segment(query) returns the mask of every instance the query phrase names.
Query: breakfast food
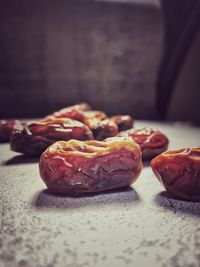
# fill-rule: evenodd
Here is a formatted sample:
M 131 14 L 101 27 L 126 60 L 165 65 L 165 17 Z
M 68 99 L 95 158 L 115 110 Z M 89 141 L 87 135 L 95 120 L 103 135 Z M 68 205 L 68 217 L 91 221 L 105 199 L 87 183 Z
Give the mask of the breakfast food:
M 86 115 L 85 117 L 84 112 L 92 110 L 91 109 L 91 107 L 85 103 L 81 103 L 76 105 L 67 107 L 59 110 L 55 112 L 51 115 L 48 116 L 41 120 L 43 120 L 44 121 L 49 119 L 62 118 L 68 118 L 77 120 L 83 123 L 85 123 L 84 120 L 86 120 Z
M 142 168 L 141 151 L 139 146 L 131 138 L 117 137 L 109 138 L 104 141 L 98 141 L 94 140 L 88 141 L 84 141 L 71 140 L 66 142 L 62 141 L 56 143 L 49 147 L 40 157 L 40 174 L 47 187 L 53 192 L 62 194 L 77 195 L 84 193 L 96 192 L 126 187 L 132 184 L 136 180 L 140 173 Z
M 0 120 L 0 142 L 9 142 L 11 135 L 14 129 L 20 125 L 20 122 L 17 120 Z
M 123 131 L 133 128 L 134 122 L 133 118 L 129 115 L 117 115 L 110 117 L 110 118 L 113 122 L 117 124 L 118 128 L 118 129 L 120 132 Z
M 167 191 L 172 194 L 176 197 L 181 199 L 186 200 L 200 201 L 200 147 L 195 148 L 186 148 L 175 150 L 165 152 L 153 159 L 151 163 L 152 170 L 158 179 L 164 186 Z
M 100 141 L 105 139 L 109 137 L 113 137 L 117 135 L 118 133 L 118 127 L 114 122 L 109 119 L 105 119 L 98 122 L 97 122 L 90 128 L 94 136 L 94 139 Z
M 116 123 L 111 120 L 109 120 L 107 116 L 103 111 L 93 110 L 82 110 L 72 107 L 70 108 L 66 108 L 57 112 L 56 112 L 51 116 L 46 117 L 46 118 L 42 120 L 45 121 L 49 119 L 62 118 L 68 118 L 76 120 L 81 122 L 87 126 L 88 126 L 91 131 L 92 131 L 93 135 L 96 140 L 102 140 L 106 138 L 115 136 L 118 132 L 118 127 Z
M 139 130 L 132 129 L 125 131 L 119 133 L 118 136 L 127 136 L 132 137 L 134 141 L 140 145 L 142 153 L 142 157 L 144 161 L 145 160 L 151 159 L 154 157 L 167 150 L 168 144 L 169 143 L 168 139 L 164 134 L 159 131 L 155 129 L 147 128 L 143 128 L 141 129 L 137 129 Z
M 77 139 L 80 140 L 88 140 L 93 139 L 92 133 L 88 127 L 80 122 L 73 120 L 65 118 L 66 119 L 50 119 L 42 122 L 36 121 L 34 122 L 30 122 L 23 126 L 21 125 L 15 129 L 11 137 L 11 150 L 29 155 L 38 156 L 49 146 L 55 142 L 61 140 Z
M 0 120 L 0 142 L 9 142 L 13 131 L 16 129 L 14 128 L 19 128 L 23 125 L 25 125 L 25 123 L 18 120 L 11 119 L 9 120 Z M 74 111 L 74 113 L 77 109 L 77 113 L 79 111 L 87 111 L 91 110 L 91 108 L 88 104 L 83 102 L 60 110 L 56 112 L 55 111 L 56 116 L 52 115 L 50 115 L 39 121 L 41 122 L 46 121 L 52 119 L 50 120 L 57 118 L 61 118 L 63 117 L 62 114 L 67 112 Z
M 85 124 L 90 128 L 93 134 L 95 140 L 103 140 L 109 137 L 111 137 L 116 136 L 118 132 L 118 128 L 117 124 L 108 118 L 106 114 L 102 111 L 90 110 L 92 111 L 86 111 L 82 112 L 84 119 L 81 121 Z
M 12 150 L 26 154 L 33 155 L 39 155 L 50 145 L 57 141 L 63 140 L 66 141 L 71 139 L 84 140 L 89 140 L 94 139 L 100 141 L 110 137 L 121 136 L 125 136 L 130 137 L 140 145 L 142 152 L 142 159 L 150 159 L 166 150 L 168 145 L 168 139 L 159 131 L 147 128 L 136 130 L 132 128 L 134 121 L 132 117 L 128 115 L 116 115 L 109 118 L 105 112 L 98 110 L 92 110 L 90 106 L 86 103 L 79 103 L 81 104 L 74 105 L 61 109 L 46 117 L 40 120 L 23 124 L 18 121 L 12 120 L 0 125 L 0 140 L 9 140 L 12 133 L 11 142 L 11 146 Z

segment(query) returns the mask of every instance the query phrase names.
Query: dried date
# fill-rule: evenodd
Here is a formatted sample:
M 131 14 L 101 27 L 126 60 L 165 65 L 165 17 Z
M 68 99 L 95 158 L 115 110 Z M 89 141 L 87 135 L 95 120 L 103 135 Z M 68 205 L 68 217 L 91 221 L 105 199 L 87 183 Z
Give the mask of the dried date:
M 83 121 L 83 123 L 87 125 L 91 130 L 94 136 L 94 139 L 99 140 L 103 140 L 109 137 L 112 137 L 117 135 L 118 131 L 118 127 L 116 123 L 109 119 L 105 113 L 101 111 L 97 111 L 91 110 L 93 111 L 89 111 L 83 112 L 85 118 Z
M 0 142 L 9 142 L 10 140 L 11 135 L 14 130 L 14 129 L 18 127 L 19 124 L 20 126 L 20 121 L 16 120 L 0 120 Z
M 139 130 L 132 129 L 125 131 L 122 132 L 117 135 L 122 136 L 128 136 L 132 138 L 140 145 L 142 152 L 142 157 L 144 160 L 151 159 L 154 157 L 167 150 L 168 144 L 169 143 L 168 139 L 164 134 L 159 131 L 155 129 L 148 128 L 145 128 L 141 129 L 137 129 Z
M 48 117 L 43 121 L 45 121 L 50 118 L 52 119 L 57 118 L 70 118 L 81 122 L 87 126 L 89 127 L 93 134 L 95 139 L 98 140 L 102 140 L 117 135 L 118 131 L 118 127 L 115 122 L 114 122 L 106 117 L 108 116 L 102 111 L 93 110 L 85 111 L 74 109 L 68 109 L 66 108 L 65 112 L 57 112 L 52 116 Z
M 91 107 L 86 103 L 80 103 L 80 104 L 69 106 L 65 108 L 59 110 L 53 113 L 53 114 L 46 117 L 41 121 L 43 121 L 51 119 L 60 118 L 68 118 L 77 120 L 84 123 L 85 116 L 84 115 L 82 112 L 86 111 L 90 111 L 91 109 Z
M 43 122 L 31 122 L 27 123 L 24 127 L 20 126 L 14 131 L 11 137 L 11 150 L 29 155 L 33 155 L 35 156 L 39 155 L 50 145 L 57 141 L 62 140 L 76 139 L 81 140 L 88 140 L 93 139 L 92 133 L 87 126 L 77 121 L 69 119 L 58 119 L 50 120 L 50 119 Z
M 134 119 L 129 115 L 117 115 L 110 117 L 111 121 L 112 121 L 117 124 L 118 128 L 120 132 L 123 131 L 133 128 L 134 124 Z
M 95 139 L 100 141 L 105 139 L 109 137 L 113 137 L 117 135 L 118 133 L 118 126 L 114 122 L 109 119 L 105 119 L 101 121 L 99 121 L 93 124 L 93 127 L 91 127 L 92 133 L 93 131 L 94 139 Z
M 101 121 L 107 118 L 106 112 L 105 114 L 103 111 L 96 110 L 92 110 L 90 111 L 84 111 L 83 113 L 85 117 L 85 120 L 84 118 L 83 123 L 87 125 L 90 129 L 92 129 Z
M 126 187 L 132 184 L 136 180 L 140 173 L 142 168 L 141 152 L 140 147 L 130 138 L 116 137 L 114 138 L 109 138 L 104 141 L 98 141 L 94 140 L 90 141 L 83 141 L 71 140 L 67 142 L 61 141 L 56 143 L 51 146 L 41 155 L 39 167 L 41 177 L 49 189 L 53 192 L 60 194 L 79 195 L 79 194 L 109 190 Z
M 187 148 L 165 152 L 153 159 L 151 163 L 152 170 L 158 179 L 164 186 L 167 191 L 179 199 L 196 201 L 200 201 L 200 147 L 196 148 Z

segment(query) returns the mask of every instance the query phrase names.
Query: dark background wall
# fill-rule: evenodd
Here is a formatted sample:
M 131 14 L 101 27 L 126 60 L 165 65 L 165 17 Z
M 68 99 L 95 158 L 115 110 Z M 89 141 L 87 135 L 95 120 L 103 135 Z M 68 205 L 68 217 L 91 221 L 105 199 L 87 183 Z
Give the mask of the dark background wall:
M 163 14 L 160 2 L 156 0 L 142 1 L 131 0 L 127 1 L 94 1 L 79 0 L 41 1 L 21 0 L 19 1 L 0 1 L 0 118 L 11 117 L 40 117 L 62 107 L 83 101 L 87 102 L 97 109 L 102 109 L 110 114 L 119 113 L 129 113 L 140 119 L 157 119 L 158 115 L 155 106 L 155 88 L 160 61 L 162 56 L 164 32 L 163 21 Z M 175 91 L 170 108 L 169 119 L 191 119 L 194 115 L 194 110 L 185 117 L 179 97 Z M 182 95 L 181 90 L 185 90 L 186 81 L 178 83 L 178 95 Z M 188 90 L 187 99 L 189 94 L 192 99 L 197 95 L 197 86 L 195 82 L 195 90 Z M 180 77 L 188 77 L 187 65 Z M 189 59 L 189 63 L 192 67 L 194 59 Z
M 20 1 L 1 2 L 0 29 L 0 113 L 1 117 L 13 116 L 18 117 L 25 117 L 30 116 L 35 117 L 42 116 L 58 108 L 81 101 L 87 101 L 95 108 L 102 109 L 110 113 L 131 113 L 142 118 L 151 118 L 155 116 L 154 99 L 154 84 L 161 51 L 162 35 L 162 20 L 159 5 L 102 2 L 88 1 L 71 1 L 67 0 L 55 1 L 32 1 L 22 0 Z
M 168 112 L 168 119 L 173 120 L 173 119 L 186 120 L 193 121 L 200 124 L 200 31 L 199 31 L 193 43 L 189 52 L 186 57 L 179 76 L 178 77 L 175 85 L 175 89 L 173 93 Z

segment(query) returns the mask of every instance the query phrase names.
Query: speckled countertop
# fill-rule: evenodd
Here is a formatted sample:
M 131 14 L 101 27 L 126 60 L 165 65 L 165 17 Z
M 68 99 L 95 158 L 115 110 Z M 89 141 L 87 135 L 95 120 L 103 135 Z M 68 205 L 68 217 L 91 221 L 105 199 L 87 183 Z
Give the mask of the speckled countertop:
M 0 266 L 7 267 L 15 266 L 26 267 L 85 267 L 123 267 L 127 266 L 152 267 L 160 266 L 165 267 L 171 266 L 176 267 L 200 267 L 200 203 L 187 202 L 175 200 L 165 196 L 163 189 L 152 173 L 148 163 L 145 163 L 143 172 L 134 185 L 128 189 L 110 193 L 78 198 L 51 196 L 39 176 L 37 159 L 27 159 L 20 155 L 10 151 L 8 144 L 0 144 L 1 213 Z M 136 127 L 147 125 L 155 127 L 163 131 L 170 138 L 170 148 L 200 145 L 200 128 L 192 128 L 186 125 L 174 125 L 145 122 L 137 122 Z

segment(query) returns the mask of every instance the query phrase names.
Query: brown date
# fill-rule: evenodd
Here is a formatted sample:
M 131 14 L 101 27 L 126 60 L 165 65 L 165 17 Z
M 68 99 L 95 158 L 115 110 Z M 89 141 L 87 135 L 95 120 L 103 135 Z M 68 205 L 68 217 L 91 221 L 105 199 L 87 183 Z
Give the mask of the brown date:
M 101 121 L 106 118 L 107 118 L 107 116 L 103 111 L 91 110 L 87 111 L 75 110 L 71 110 L 65 113 L 60 116 L 66 117 L 77 120 L 83 123 L 89 127 L 91 129 L 92 129 Z
M 84 116 L 82 112 L 86 111 L 90 111 L 91 109 L 91 107 L 86 103 L 80 103 L 80 104 L 69 106 L 65 108 L 63 108 L 53 113 L 53 114 L 46 117 L 41 121 L 43 121 L 51 119 L 60 118 L 68 118 L 77 120 L 84 123 L 83 120 L 84 120 Z
M 117 115 L 110 117 L 111 121 L 112 121 L 117 124 L 118 128 L 119 131 L 123 131 L 133 128 L 134 123 L 134 119 L 129 115 Z
M 109 119 L 105 119 L 103 120 L 102 120 L 93 124 L 93 127 L 91 129 L 93 133 L 94 137 L 94 139 L 99 140 L 103 140 L 109 137 L 113 137 L 117 135 L 118 133 L 118 126 L 114 122 Z
M 85 117 L 85 118 L 82 122 L 85 124 L 91 129 L 95 128 L 98 123 L 103 120 L 107 118 L 106 112 L 105 114 L 103 111 L 96 110 L 92 110 L 90 111 L 84 111 L 83 113 Z
M 64 113 L 63 113 L 59 111 L 54 113 L 53 116 L 48 117 L 42 121 L 45 121 L 50 118 L 52 119 L 55 118 L 70 118 L 81 122 L 87 126 L 89 127 L 93 134 L 95 139 L 98 140 L 102 140 L 106 138 L 115 136 L 118 132 L 118 128 L 116 124 L 116 123 L 111 120 L 108 119 L 106 114 L 102 111 L 94 110 L 85 111 L 74 109 L 69 109 L 68 111 L 67 107 Z
M 85 118 L 82 122 L 88 126 L 91 130 L 94 136 L 94 139 L 99 140 L 103 140 L 109 137 L 112 137 L 117 135 L 118 131 L 118 127 L 115 122 L 111 121 L 113 120 L 108 119 L 107 115 L 103 112 L 101 111 L 97 111 L 93 110 L 91 111 L 87 111 L 83 112 Z
M 77 121 L 69 119 L 56 119 L 52 120 L 47 120 L 44 122 L 31 122 L 27 123 L 24 127 L 20 126 L 14 131 L 11 137 L 11 150 L 29 155 L 33 155 L 35 156 L 40 155 L 50 145 L 60 140 L 67 140 L 71 139 L 86 140 L 93 139 L 92 133 L 87 126 Z
M 200 201 L 200 147 L 196 148 L 186 148 L 175 150 L 165 152 L 153 159 L 151 163 L 152 170 L 158 179 L 164 186 L 167 191 L 179 199 L 195 201 Z
M 167 137 L 162 133 L 159 131 L 155 129 L 148 128 L 144 128 L 142 129 L 137 129 L 139 130 L 132 129 L 125 131 L 119 133 L 118 136 L 128 136 L 134 139 L 136 143 L 140 145 L 142 152 L 142 156 L 143 160 L 146 160 L 151 159 L 156 156 L 165 151 L 166 151 L 169 142 Z
M 39 165 L 41 177 L 47 186 L 52 192 L 60 194 L 77 195 L 93 192 L 97 192 L 130 186 L 138 177 L 142 168 L 141 151 L 139 146 L 130 138 L 118 137 L 109 138 L 104 141 L 98 141 L 94 140 L 88 141 L 82 141 L 72 140 L 65 142 L 63 141 L 57 142 L 48 148 L 41 156 Z
M 20 121 L 16 120 L 0 120 L 0 142 L 9 142 L 10 140 L 11 135 L 15 128 L 19 126 L 20 125 Z

